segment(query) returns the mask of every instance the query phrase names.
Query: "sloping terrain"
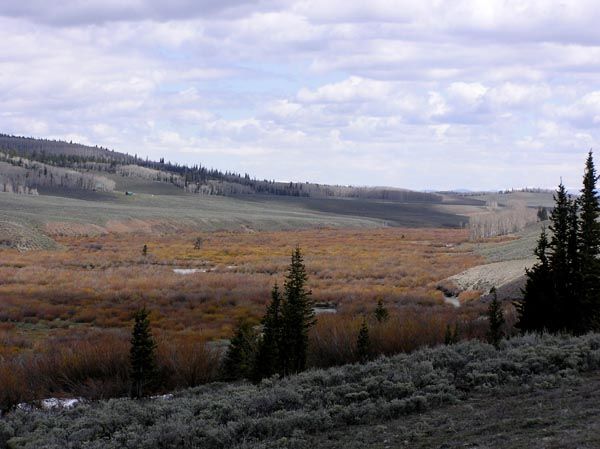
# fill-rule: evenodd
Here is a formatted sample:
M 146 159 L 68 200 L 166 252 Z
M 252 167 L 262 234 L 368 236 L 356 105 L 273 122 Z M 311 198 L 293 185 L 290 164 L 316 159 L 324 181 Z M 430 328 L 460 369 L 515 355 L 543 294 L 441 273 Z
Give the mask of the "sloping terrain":
M 492 287 L 496 288 L 499 299 L 512 299 L 520 297 L 520 288 L 524 286 L 524 280 L 525 270 L 532 267 L 537 260 L 530 258 L 528 259 L 521 259 L 498 262 L 477 266 L 469 269 L 448 279 L 462 291 L 479 291 L 485 294 L 489 292 Z
M 578 393 L 563 395 L 551 389 L 576 386 L 582 394 L 594 390 L 600 368 L 600 335 L 589 334 L 582 337 L 526 336 L 503 342 L 500 350 L 475 341 L 382 358 L 364 365 L 349 365 L 323 370 L 315 370 L 280 380 L 268 379 L 259 384 L 213 384 L 176 393 L 171 396 L 140 401 L 116 399 L 78 406 L 71 410 L 41 411 L 17 410 L 0 420 L 0 444 L 14 449 L 103 448 L 215 448 L 394 447 L 456 447 L 460 443 L 482 443 L 471 447 L 572 447 L 570 422 L 582 429 L 582 420 L 589 420 L 588 430 L 576 436 L 582 447 L 597 447 L 598 435 L 592 432 L 598 412 L 591 399 L 585 401 L 581 410 L 568 410 L 576 406 Z M 508 409 L 494 398 L 504 398 L 518 406 Z M 324 443 L 341 434 L 340 440 L 328 445 Z M 550 404 L 547 410 L 540 410 L 540 401 Z M 414 421 L 415 427 L 393 427 Z M 425 444 L 421 437 L 429 439 L 433 446 Z M 380 440 L 387 434 L 395 440 Z
M 486 295 L 492 287 L 496 288 L 499 299 L 516 299 L 522 297 L 521 290 L 525 284 L 525 270 L 532 267 L 535 263 L 534 251 L 542 226 L 547 228 L 548 222 L 532 224 L 522 231 L 504 239 L 465 244 L 477 254 L 483 256 L 488 263 L 471 268 L 447 279 L 442 284 L 450 290 L 467 291 L 478 291 Z
M 484 257 L 489 263 L 525 259 L 529 259 L 533 257 L 535 247 L 539 238 L 542 227 L 548 232 L 549 221 L 532 224 L 522 231 L 514 234 L 509 238 L 498 241 L 493 240 L 482 243 L 477 243 L 473 244 L 474 251 Z
M 92 235 L 108 232 L 167 232 L 181 230 L 239 230 L 248 228 L 260 230 L 295 229 L 315 227 L 369 227 L 382 226 L 381 222 L 367 218 L 343 216 L 297 209 L 284 204 L 259 203 L 217 196 L 181 195 L 177 196 L 141 195 L 128 196 L 115 194 L 108 200 L 88 200 L 50 196 L 35 196 L 0 193 L 0 216 L 13 223 L 13 239 L 21 238 L 18 229 L 36 227 L 49 235 Z
M 596 449 L 600 447 L 600 373 L 594 373 L 552 388 L 533 388 L 529 386 L 510 388 L 490 394 L 480 393 L 461 403 L 405 417 L 378 425 L 364 426 L 354 426 L 309 438 L 307 447 L 317 447 L 321 449 L 382 449 L 386 448 L 427 449 L 435 448 L 452 449 L 464 448 L 493 449 Z
M 330 214 L 346 217 L 361 217 L 376 220 L 383 224 L 390 226 L 417 227 L 443 227 L 458 228 L 462 227 L 468 222 L 468 218 L 459 214 L 463 209 L 462 205 L 445 206 L 441 210 L 436 204 L 426 203 L 411 203 L 392 201 L 385 201 L 369 199 L 345 198 L 325 198 L 267 197 L 255 196 L 247 200 L 260 204 L 269 205 L 283 205 L 307 211 Z
M 62 188 L 49 186 L 38 189 L 40 195 L 20 195 L 0 192 L 0 217 L 13 223 L 13 230 L 4 236 L 5 246 L 38 247 L 34 245 L 19 245 L 20 239 L 30 240 L 26 232 L 50 236 L 56 235 L 95 235 L 110 232 L 162 233 L 186 230 L 286 230 L 325 227 L 372 227 L 391 226 L 414 227 L 461 227 L 467 221 L 467 217 L 451 212 L 449 208 L 462 206 L 447 206 L 443 211 L 428 203 L 409 203 L 358 198 L 320 198 L 259 195 L 239 195 L 234 197 L 186 193 L 171 184 L 133 176 L 127 177 L 114 174 L 106 177 L 114 181 L 118 189 L 114 192 Z
M 22 222 L 16 222 L 0 213 L 0 248 L 12 248 L 20 250 L 47 249 L 54 249 L 59 246 L 55 242 L 36 227 Z

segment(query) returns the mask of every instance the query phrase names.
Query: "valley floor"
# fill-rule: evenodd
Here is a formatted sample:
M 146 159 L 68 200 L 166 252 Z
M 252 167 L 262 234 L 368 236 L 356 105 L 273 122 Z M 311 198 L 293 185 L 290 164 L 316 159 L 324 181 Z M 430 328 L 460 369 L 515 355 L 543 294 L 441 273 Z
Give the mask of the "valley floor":
M 349 427 L 313 436 L 307 446 L 325 449 L 343 448 L 378 449 L 394 448 L 451 449 L 457 448 L 482 449 L 597 449 L 600 445 L 600 371 L 592 375 L 584 376 L 576 382 L 549 389 L 514 388 L 500 391 L 493 394 L 477 394 L 462 403 L 407 416 L 379 425 L 366 425 Z

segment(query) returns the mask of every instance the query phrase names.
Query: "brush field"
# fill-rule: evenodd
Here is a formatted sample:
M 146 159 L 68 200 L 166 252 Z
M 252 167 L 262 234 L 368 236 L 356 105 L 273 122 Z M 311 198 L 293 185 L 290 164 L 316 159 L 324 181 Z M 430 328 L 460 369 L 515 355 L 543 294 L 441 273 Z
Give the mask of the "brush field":
M 171 396 L 140 401 L 119 399 L 80 405 L 71 410 L 43 411 L 18 410 L 0 422 L 0 444 L 12 448 L 168 448 L 295 448 L 315 447 L 338 448 L 434 447 L 565 448 L 579 447 L 589 449 L 598 447 L 598 409 L 595 404 L 600 366 L 600 337 L 595 333 L 583 337 L 527 336 L 504 341 L 499 349 L 474 341 L 378 359 L 365 365 L 354 364 L 323 370 L 313 370 L 283 379 L 266 379 L 260 384 L 214 384 L 178 392 Z
M 145 304 L 152 312 L 153 327 L 160 333 L 197 333 L 212 339 L 228 337 L 237 319 L 244 317 L 257 321 L 263 313 L 273 282 L 281 283 L 293 247 L 298 244 L 303 250 L 315 302 L 329 304 L 337 309 L 337 317 L 356 317 L 371 310 L 380 298 L 392 309 L 447 308 L 437 287 L 438 281 L 481 263 L 481 257 L 461 247 L 467 237 L 464 230 L 387 228 L 373 229 L 325 229 L 296 231 L 192 233 L 177 235 L 99 233 L 94 237 L 60 236 L 66 229 L 55 224 L 54 237 L 62 249 L 24 252 L 6 249 L 0 251 L 0 318 L 5 333 L 18 335 L 28 341 L 43 336 L 45 340 L 79 334 L 90 328 L 128 328 L 133 310 Z M 199 236 L 203 247 L 194 250 L 194 241 Z M 147 244 L 148 256 L 142 256 L 142 246 Z M 183 275 L 173 270 L 197 270 Z M 18 344 L 12 349 L 4 344 L 4 351 L 19 350 Z M 78 225 L 71 223 L 69 233 Z

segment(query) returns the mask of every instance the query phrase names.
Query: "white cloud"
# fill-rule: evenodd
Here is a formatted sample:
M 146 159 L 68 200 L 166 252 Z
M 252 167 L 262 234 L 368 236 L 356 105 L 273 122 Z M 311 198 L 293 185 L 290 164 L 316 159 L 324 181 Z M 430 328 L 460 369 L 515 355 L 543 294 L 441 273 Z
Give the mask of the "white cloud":
M 302 102 L 309 103 L 319 102 L 324 103 L 340 103 L 381 100 L 390 95 L 392 89 L 389 83 L 381 81 L 371 80 L 353 76 L 343 81 L 336 83 L 324 85 L 313 91 L 305 88 L 301 89 L 297 96 L 298 100 Z
M 460 187 L 552 186 L 561 175 L 577 185 L 585 151 L 600 142 L 600 96 L 596 80 L 600 65 L 600 10 L 592 0 L 575 2 L 497 0 L 417 1 L 374 0 L 370 2 L 301 0 L 293 1 L 178 1 L 138 0 L 134 2 L 62 0 L 58 3 L 5 0 L 0 6 L 0 132 L 45 136 L 61 136 L 135 153 L 247 172 L 260 177 L 362 184 L 387 184 L 415 188 Z M 516 170 L 515 165 L 543 159 L 538 170 Z

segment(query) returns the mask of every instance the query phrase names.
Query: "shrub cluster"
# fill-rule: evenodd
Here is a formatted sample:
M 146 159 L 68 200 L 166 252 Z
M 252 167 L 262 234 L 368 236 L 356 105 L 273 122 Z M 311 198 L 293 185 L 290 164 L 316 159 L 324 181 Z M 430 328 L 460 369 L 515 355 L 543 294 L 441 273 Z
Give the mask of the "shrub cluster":
M 265 379 L 258 386 L 248 383 L 207 385 L 179 392 L 172 397 L 141 400 L 114 399 L 81 405 L 71 410 L 33 411 L 16 410 L 0 421 L 0 445 L 15 448 L 149 448 L 231 448 L 286 447 L 291 437 L 297 442 L 307 433 L 314 433 L 346 425 L 379 422 L 410 413 L 462 400 L 473 391 L 489 391 L 511 385 L 553 386 L 566 380 L 574 380 L 579 373 L 600 369 L 600 334 L 589 334 L 581 337 L 527 335 L 502 342 L 498 351 L 491 345 L 474 341 L 422 350 L 413 353 L 380 358 L 368 363 L 312 370 L 282 379 Z
M 124 332 L 93 332 L 85 339 L 80 341 L 62 342 L 51 341 L 37 352 L 24 354 L 5 360 L 0 360 L 0 412 L 13 408 L 16 404 L 35 401 L 45 397 L 60 396 L 81 397 L 89 399 L 102 399 L 129 395 L 131 385 L 130 356 L 129 336 Z M 180 338 L 170 342 L 160 341 L 157 348 L 156 391 L 160 392 L 195 386 L 216 380 L 221 356 L 220 350 L 211 348 L 201 339 L 186 339 Z

